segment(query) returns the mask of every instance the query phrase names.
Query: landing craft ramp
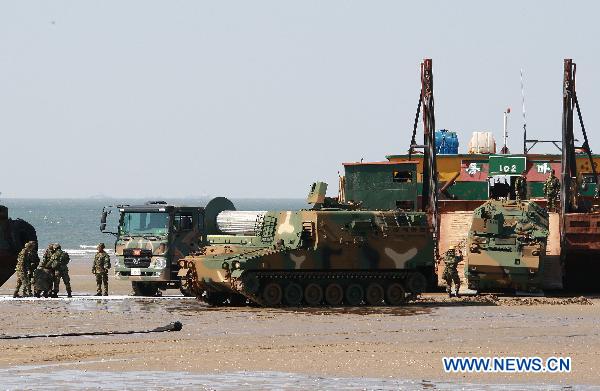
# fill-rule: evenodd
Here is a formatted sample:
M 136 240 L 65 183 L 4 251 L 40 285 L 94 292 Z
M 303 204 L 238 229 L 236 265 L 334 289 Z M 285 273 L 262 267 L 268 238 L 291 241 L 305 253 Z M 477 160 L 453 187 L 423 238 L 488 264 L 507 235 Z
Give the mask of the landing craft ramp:
M 544 263 L 543 269 L 544 271 L 544 276 L 542 284 L 542 289 L 551 290 L 558 290 L 563 289 L 563 270 L 560 257 L 561 250 L 560 243 L 560 218 L 558 213 L 550 212 L 549 215 L 549 233 L 547 243 L 546 254 L 542 259 Z
M 0 250 L 0 286 L 2 286 L 14 273 L 16 265 L 16 256 L 8 251 L 4 251 Z
M 471 222 L 473 211 L 452 211 L 450 212 L 442 212 L 441 217 L 440 232 L 439 253 L 441 258 L 438 263 L 438 286 L 445 287 L 445 283 L 442 277 L 444 266 L 444 255 L 450 246 L 455 246 L 458 244 L 462 253 L 466 255 L 466 241 Z M 464 275 L 464 266 L 462 262 L 458 265 L 458 272 L 461 279 L 461 286 L 467 287 Z
M 30 224 L 20 218 L 14 219 L 9 218 L 8 208 L 0 204 L 0 287 L 14 274 L 17 261 L 17 256 L 19 252 L 24 246 L 27 241 L 37 241 L 37 237 L 35 229 Z
M 600 212 L 593 212 L 585 213 L 566 213 L 564 224 L 564 258 L 566 277 L 566 288 L 573 291 L 598 291 L 600 284 L 597 277 L 600 272 Z

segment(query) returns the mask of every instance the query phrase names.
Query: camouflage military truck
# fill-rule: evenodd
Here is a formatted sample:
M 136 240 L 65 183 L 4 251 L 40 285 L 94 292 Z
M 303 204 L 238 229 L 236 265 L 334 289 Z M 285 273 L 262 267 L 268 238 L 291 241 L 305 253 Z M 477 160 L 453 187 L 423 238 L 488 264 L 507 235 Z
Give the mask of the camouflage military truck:
M 433 269 L 433 240 L 426 213 L 399 210 L 379 211 L 357 210 L 358 205 L 336 203 L 334 199 L 325 197 L 326 183 L 312 185 L 309 200 L 314 206 L 311 210 L 254 212 L 223 212 L 216 215 L 216 232 L 209 232 L 208 245 L 196 253 L 181 259 L 179 273 L 186 287 L 197 296 L 212 305 L 252 303 L 268 306 L 288 305 L 297 306 L 383 304 L 400 305 L 426 289 L 427 279 L 421 271 Z M 237 234 L 230 234 L 232 227 L 237 227 Z
M 546 252 L 546 247 L 549 231 L 548 212 L 533 201 L 522 201 L 490 200 L 474 210 L 472 221 L 467 240 L 467 253 L 465 257 L 465 275 L 469 288 L 478 292 L 489 291 L 514 290 L 529 292 L 536 292 L 541 288 L 544 270 L 542 259 Z
M 32 225 L 21 219 L 10 219 L 7 207 L 0 205 L 0 287 L 14 274 L 17 261 L 17 255 L 28 241 L 37 241 L 36 231 Z
M 153 296 L 168 288 L 180 288 L 183 294 L 190 294 L 186 290 L 181 288 L 181 282 L 177 275 L 179 269 L 178 260 L 206 245 L 205 225 L 205 207 L 195 207 L 170 205 L 163 201 L 153 201 L 143 205 L 125 206 L 118 206 L 119 216 L 118 228 L 116 234 L 115 249 L 116 261 L 113 267 L 117 279 L 131 281 L 134 295 Z M 101 230 L 106 233 L 106 220 L 110 209 L 105 208 L 102 215 L 101 224 Z

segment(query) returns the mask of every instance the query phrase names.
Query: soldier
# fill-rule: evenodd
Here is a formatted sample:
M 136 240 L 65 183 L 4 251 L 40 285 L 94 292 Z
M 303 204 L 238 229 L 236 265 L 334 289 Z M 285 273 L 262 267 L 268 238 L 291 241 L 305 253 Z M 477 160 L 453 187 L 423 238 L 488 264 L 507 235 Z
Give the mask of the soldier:
M 37 242 L 33 241 L 34 245 L 33 243 L 32 255 L 30 259 L 30 264 L 27 275 L 28 281 L 29 279 L 30 286 L 34 286 L 34 273 L 36 269 L 39 265 L 40 263 L 40 259 L 37 252 L 38 247 L 37 246 Z
M 72 292 L 70 282 L 70 277 L 68 271 L 68 265 L 70 258 L 67 252 L 63 251 L 60 244 L 55 244 L 54 252 L 51 258 L 51 263 L 55 265 L 54 270 L 54 280 L 53 297 L 58 297 L 60 281 L 61 277 L 64 282 L 68 298 L 72 297 Z
M 104 251 L 105 247 L 104 243 L 100 243 L 97 248 L 97 252 L 95 255 L 93 262 L 92 273 L 95 274 L 97 287 L 97 292 L 96 296 L 102 296 L 102 284 L 104 287 L 104 296 L 108 296 L 108 272 L 111 266 L 110 262 L 110 258 L 108 254 Z
M 31 281 L 29 278 L 29 273 L 32 263 L 33 265 L 32 259 L 34 258 L 35 248 L 35 242 L 29 240 L 25 245 L 18 255 L 18 259 L 15 271 L 17 274 L 17 282 L 15 290 L 13 296 L 15 298 L 20 297 L 19 292 L 22 285 L 23 285 L 23 296 L 27 297 L 32 296 L 31 287 Z
M 54 246 L 56 245 L 53 243 L 49 243 L 43 255 L 41 262 L 39 266 L 45 268 L 49 268 L 49 264 L 51 257 L 55 250 Z
M 560 183 L 558 179 L 555 175 L 555 171 L 553 169 L 544 184 L 543 187 L 544 194 L 547 200 L 547 208 L 549 211 L 555 208 L 558 197 L 560 190 Z
M 526 170 L 523 170 L 523 171 L 520 176 L 517 177 L 515 181 L 515 197 L 517 202 L 519 202 L 527 198 L 527 187 Z
M 445 255 L 445 268 L 442 276 L 445 281 L 447 285 L 446 291 L 447 291 L 449 297 L 452 297 L 451 286 L 452 288 L 452 282 L 454 282 L 456 293 L 456 297 L 460 297 L 459 294 L 460 284 L 460 280 L 457 269 L 458 265 L 462 260 L 462 256 L 459 249 L 455 249 L 455 246 L 450 246 Z

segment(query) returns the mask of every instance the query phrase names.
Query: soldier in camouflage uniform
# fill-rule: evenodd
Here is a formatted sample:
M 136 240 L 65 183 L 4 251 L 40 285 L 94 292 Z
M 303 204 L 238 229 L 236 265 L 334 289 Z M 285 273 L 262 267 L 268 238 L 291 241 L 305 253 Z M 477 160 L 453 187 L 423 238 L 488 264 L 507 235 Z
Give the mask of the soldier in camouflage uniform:
M 18 259 L 15 271 L 17 275 L 17 282 L 13 297 L 20 297 L 19 294 L 22 284 L 23 286 L 23 296 L 27 297 L 32 296 L 31 285 L 31 281 L 29 278 L 29 273 L 31 268 L 35 261 L 35 242 L 29 240 L 18 255 Z
M 524 200 L 527 198 L 527 186 L 526 171 L 524 170 L 521 174 L 521 175 L 516 178 L 515 183 L 515 197 L 517 202 L 521 202 L 519 201 Z
M 61 277 L 65 285 L 66 291 L 68 297 L 72 297 L 72 292 L 70 282 L 70 277 L 68 271 L 68 265 L 70 258 L 67 252 L 63 251 L 60 244 L 55 244 L 54 252 L 51 258 L 51 263 L 55 265 L 54 270 L 53 293 L 53 297 L 58 297 L 60 281 Z
M 457 269 L 458 265 L 462 260 L 462 256 L 459 250 L 452 246 L 446 251 L 445 257 L 445 266 L 442 277 L 445 281 L 447 286 L 446 290 L 449 297 L 452 297 L 451 286 L 452 288 L 452 282 L 454 282 L 456 293 L 456 297 L 460 297 L 459 295 L 460 283 L 460 278 Z
M 28 270 L 27 277 L 31 286 L 34 286 L 34 273 L 36 269 L 39 265 L 40 263 L 40 259 L 37 252 L 38 246 L 37 247 L 37 242 L 33 241 L 34 245 L 32 252 L 32 256 L 30 259 L 30 266 Z
M 44 253 L 41 261 L 38 267 L 49 268 L 49 265 L 51 257 L 55 250 L 54 246 L 56 245 L 54 243 L 50 243 L 46 249 Z
M 108 272 L 111 266 L 110 262 L 110 258 L 108 254 L 104 251 L 105 247 L 104 243 L 100 243 L 97 248 L 97 252 L 94 258 L 92 270 L 92 273 L 95 274 L 97 287 L 97 292 L 96 296 L 102 296 L 102 284 L 104 287 L 104 296 L 108 296 Z
M 546 180 L 543 187 L 544 194 L 547 200 L 547 208 L 549 211 L 555 209 L 556 204 L 560 190 L 560 183 L 558 179 L 555 175 L 555 171 L 552 169 L 551 173 Z

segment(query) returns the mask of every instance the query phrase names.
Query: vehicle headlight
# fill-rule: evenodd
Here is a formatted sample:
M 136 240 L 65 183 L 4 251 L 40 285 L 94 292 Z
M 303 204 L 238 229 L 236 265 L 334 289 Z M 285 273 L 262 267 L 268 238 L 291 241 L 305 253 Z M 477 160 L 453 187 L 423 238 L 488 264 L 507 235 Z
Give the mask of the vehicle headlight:
M 117 268 L 121 267 L 121 264 L 120 259 L 118 256 L 115 261 L 115 267 Z
M 150 266 L 158 269 L 162 269 L 166 267 L 167 261 L 166 263 L 166 258 L 162 257 L 154 257 L 152 263 L 154 264 Z

